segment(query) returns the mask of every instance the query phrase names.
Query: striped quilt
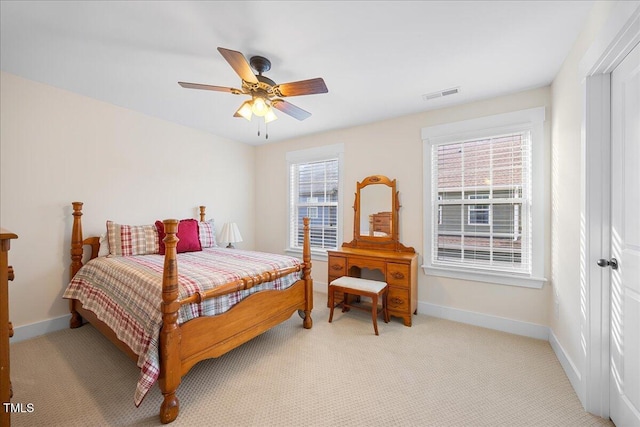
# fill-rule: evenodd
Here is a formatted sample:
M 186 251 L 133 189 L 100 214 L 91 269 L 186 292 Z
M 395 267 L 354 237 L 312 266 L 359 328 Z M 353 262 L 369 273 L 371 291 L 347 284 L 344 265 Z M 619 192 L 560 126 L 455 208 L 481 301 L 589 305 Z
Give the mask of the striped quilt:
M 99 257 L 90 261 L 80 269 L 68 286 L 63 297 L 80 300 L 84 307 L 93 312 L 115 332 L 119 339 L 128 345 L 139 357 L 137 363 L 141 370 L 134 398 L 136 406 L 140 405 L 144 397 L 159 376 L 159 335 L 162 324 L 162 318 L 160 309 L 162 298 L 162 278 L 164 255 L 143 255 L 120 257 Z M 208 290 L 243 277 L 254 276 L 267 271 L 300 265 L 298 258 L 266 253 L 214 247 L 197 252 L 178 253 L 179 295 L 181 299 L 200 291 Z M 253 288 L 181 307 L 178 322 L 182 323 L 200 316 L 221 314 L 249 295 L 265 289 L 286 289 L 303 276 L 298 272 Z

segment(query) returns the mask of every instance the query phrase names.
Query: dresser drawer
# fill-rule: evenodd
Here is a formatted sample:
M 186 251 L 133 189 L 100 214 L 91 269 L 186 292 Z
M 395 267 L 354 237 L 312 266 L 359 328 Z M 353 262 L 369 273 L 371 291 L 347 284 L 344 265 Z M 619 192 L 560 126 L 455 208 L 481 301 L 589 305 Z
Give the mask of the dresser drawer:
M 409 284 L 410 276 L 410 270 L 409 265 L 404 264 L 392 263 L 387 263 L 387 270 L 386 277 L 387 283 L 391 286 L 399 286 L 408 288 Z
M 333 277 L 340 277 L 346 275 L 346 259 L 342 257 L 329 257 L 328 268 L 328 276 Z
M 389 287 L 387 299 L 387 306 L 389 310 L 398 311 L 405 313 L 409 312 L 409 291 L 404 289 L 393 287 Z

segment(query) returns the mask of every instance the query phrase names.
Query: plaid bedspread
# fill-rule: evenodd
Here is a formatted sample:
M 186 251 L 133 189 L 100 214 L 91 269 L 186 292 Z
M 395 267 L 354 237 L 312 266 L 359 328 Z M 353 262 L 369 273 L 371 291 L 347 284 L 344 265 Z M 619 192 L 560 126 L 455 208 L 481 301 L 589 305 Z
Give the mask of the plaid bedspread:
M 134 398 L 135 404 L 139 406 L 147 392 L 159 377 L 159 335 L 162 324 L 161 308 L 162 296 L 162 276 L 164 255 L 144 255 L 121 257 L 100 257 L 90 261 L 80 269 L 68 286 L 63 297 L 80 300 L 85 308 L 92 311 L 115 332 L 119 339 L 126 343 L 139 357 L 137 363 L 141 370 Z M 200 291 L 207 290 L 243 277 L 253 276 L 266 271 L 295 266 L 301 263 L 297 258 L 275 254 L 214 247 L 192 252 L 178 254 L 179 295 L 181 299 Z M 181 307 L 178 322 L 182 323 L 200 316 L 209 316 L 223 313 L 247 296 L 265 289 L 286 289 L 303 276 L 298 272 L 253 288 Z

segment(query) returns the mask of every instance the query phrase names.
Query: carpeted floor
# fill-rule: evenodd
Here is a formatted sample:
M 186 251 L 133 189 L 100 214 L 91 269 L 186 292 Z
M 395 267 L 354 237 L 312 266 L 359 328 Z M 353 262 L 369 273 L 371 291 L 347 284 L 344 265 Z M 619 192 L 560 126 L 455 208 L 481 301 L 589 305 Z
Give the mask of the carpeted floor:
M 380 336 L 375 337 L 369 314 L 357 310 L 344 314 L 337 310 L 332 325 L 327 322 L 326 294 L 316 294 L 313 329 L 302 329 L 302 321 L 295 313 L 289 320 L 220 358 L 198 363 L 184 379 L 177 393 L 182 407 L 174 426 L 590 426 L 613 426 L 610 422 L 587 413 L 583 409 L 548 342 L 471 326 L 422 315 L 414 316 L 413 327 L 405 327 L 398 318 L 387 324 L 379 320 Z M 14 393 L 12 403 L 32 404 L 33 412 L 12 413 L 12 426 L 159 426 L 158 411 L 162 398 L 156 385 L 138 409 L 134 406 L 133 397 L 138 374 L 136 365 L 89 325 L 78 329 L 61 331 L 11 345 L 11 374 Z

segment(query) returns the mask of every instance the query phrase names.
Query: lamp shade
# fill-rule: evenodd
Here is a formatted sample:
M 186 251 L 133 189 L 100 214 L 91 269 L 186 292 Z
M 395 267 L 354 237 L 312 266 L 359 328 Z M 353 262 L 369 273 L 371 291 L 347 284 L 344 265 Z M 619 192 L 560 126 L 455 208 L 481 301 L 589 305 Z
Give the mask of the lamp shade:
M 236 117 L 242 117 L 249 121 L 251 121 L 252 115 L 252 109 L 251 102 L 246 100 L 236 112 L 234 115 Z
M 234 222 L 228 222 L 224 224 L 221 232 L 220 239 L 223 242 L 227 242 L 228 244 L 227 248 L 234 248 L 233 243 L 242 242 L 243 240 L 238 228 L 237 224 Z
M 269 109 L 267 113 L 266 113 L 264 117 L 265 123 L 269 123 L 277 119 L 278 118 L 275 113 L 274 114 L 273 108 L 269 107 Z

